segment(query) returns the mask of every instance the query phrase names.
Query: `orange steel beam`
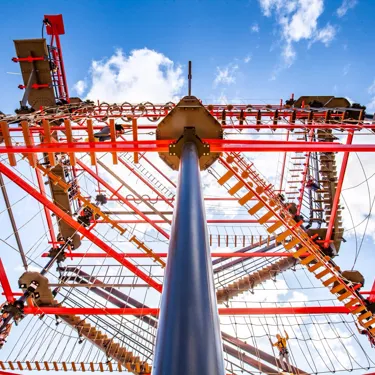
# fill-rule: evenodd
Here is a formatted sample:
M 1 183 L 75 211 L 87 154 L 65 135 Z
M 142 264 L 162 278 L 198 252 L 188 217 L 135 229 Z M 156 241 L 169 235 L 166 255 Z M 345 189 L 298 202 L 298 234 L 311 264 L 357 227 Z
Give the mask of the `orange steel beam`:
M 39 192 L 8 168 L 4 164 L 0 163 L 0 171 L 17 185 L 45 206 L 77 231 L 83 235 L 93 243 L 99 247 L 111 257 L 127 268 L 137 276 L 147 283 L 152 287 L 160 292 L 162 289 L 162 285 L 156 282 L 149 276 L 144 273 L 133 264 L 124 258 L 118 255 L 118 253 L 96 236 L 81 225 L 70 216 L 45 197 Z

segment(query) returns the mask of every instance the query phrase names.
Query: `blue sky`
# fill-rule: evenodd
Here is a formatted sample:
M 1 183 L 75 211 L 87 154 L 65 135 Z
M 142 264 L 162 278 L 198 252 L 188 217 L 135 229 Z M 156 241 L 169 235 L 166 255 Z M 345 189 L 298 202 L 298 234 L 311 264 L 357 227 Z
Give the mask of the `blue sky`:
M 17 88 L 21 77 L 6 72 L 18 72 L 18 66 L 9 59 L 15 55 L 12 39 L 40 37 L 42 16 L 46 13 L 63 13 L 67 35 L 62 36 L 63 53 L 70 87 L 78 81 L 87 78 L 92 60 L 99 60 L 112 56 L 116 48 L 121 48 L 128 55 L 132 50 L 147 47 L 163 54 L 176 64 L 180 64 L 185 68 L 189 58 L 194 62 L 194 93 L 201 98 L 214 99 L 223 94 L 228 100 L 232 98 L 274 100 L 288 97 L 293 91 L 296 95 L 317 94 L 333 94 L 349 97 L 364 104 L 371 102 L 371 96 L 368 90 L 375 78 L 373 67 L 375 63 L 375 41 L 370 36 L 375 2 L 346 0 L 348 11 L 340 18 L 337 11 L 343 3 L 342 0 L 296 2 L 292 0 L 284 2 L 284 8 L 277 10 L 279 0 L 217 1 L 164 1 L 81 1 L 72 6 L 67 2 L 38 1 L 37 6 L 30 7 L 27 2 L 7 3 L 2 5 L 2 20 L 0 42 L 1 53 L 0 70 L 2 88 L 8 94 L 3 98 L 0 110 L 9 112 L 16 107 L 22 92 Z M 297 12 L 301 17 L 304 36 L 298 41 L 300 35 L 297 29 L 286 31 L 280 23 L 280 18 L 289 12 L 290 19 Z M 235 81 L 226 85 L 224 81 L 215 87 L 214 81 L 219 69 L 224 70 L 228 68 Z M 292 39 L 291 45 L 295 53 L 294 60 L 290 67 L 282 55 L 288 44 L 287 39 Z M 331 26 L 331 39 L 325 45 L 318 33 L 326 28 Z M 247 63 L 243 62 L 247 57 L 252 59 Z M 307 13 L 315 8 L 317 13 Z M 290 12 L 296 4 L 297 8 Z

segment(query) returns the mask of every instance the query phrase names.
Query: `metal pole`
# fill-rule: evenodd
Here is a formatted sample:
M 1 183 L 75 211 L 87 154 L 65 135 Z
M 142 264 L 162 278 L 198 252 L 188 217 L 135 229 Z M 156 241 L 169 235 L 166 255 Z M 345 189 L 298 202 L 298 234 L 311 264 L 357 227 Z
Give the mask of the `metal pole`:
M 153 375 L 167 375 L 171 374 L 188 375 L 196 374 L 205 375 L 224 375 L 224 366 L 221 337 L 215 291 L 214 287 L 212 266 L 201 184 L 197 150 L 194 143 L 186 143 L 183 147 L 180 163 L 180 168 L 177 192 L 177 201 L 175 206 L 166 272 L 164 280 L 159 323 L 156 342 L 153 370 Z
M 22 260 L 23 265 L 26 271 L 28 270 L 28 265 L 21 241 L 18 230 L 10 203 L 9 198 L 7 192 L 2 174 L 1 172 L 0 175 L 0 183 L 2 192 L 9 217 L 13 231 Z

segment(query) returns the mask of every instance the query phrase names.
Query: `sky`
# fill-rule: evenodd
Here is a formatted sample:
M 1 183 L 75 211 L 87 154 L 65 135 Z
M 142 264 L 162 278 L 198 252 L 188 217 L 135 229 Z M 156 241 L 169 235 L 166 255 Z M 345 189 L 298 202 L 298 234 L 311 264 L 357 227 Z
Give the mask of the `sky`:
M 71 96 L 114 102 L 128 101 L 137 103 L 142 101 L 161 102 L 176 100 L 187 93 L 186 70 L 188 60 L 193 61 L 193 94 L 207 102 L 276 103 L 281 99 L 288 99 L 293 92 L 297 98 L 302 95 L 329 95 L 342 96 L 366 106 L 371 114 L 375 111 L 375 40 L 371 37 L 375 2 L 368 0 L 317 0 L 179 1 L 79 1 L 73 5 L 68 2 L 39 1 L 31 9 L 27 1 L 2 3 L 2 21 L 0 27 L 0 84 L 2 89 L 0 111 L 11 113 L 18 105 L 22 92 L 16 87 L 21 83 L 18 66 L 10 60 L 15 54 L 12 39 L 40 38 L 43 14 L 63 14 L 66 34 L 61 37 L 65 66 Z M 372 154 L 351 155 L 343 193 L 345 200 L 344 220 L 346 228 L 358 225 L 367 215 L 371 207 L 375 185 L 373 180 L 355 189 L 349 189 L 375 173 Z M 375 222 L 372 216 L 367 227 L 365 222 L 357 227 L 357 233 L 349 231 L 337 261 L 343 269 L 352 267 L 355 254 L 363 237 L 363 246 L 356 265 L 366 276 L 366 290 L 371 287 L 373 280 Z M 28 204 L 18 207 L 18 214 L 24 211 L 35 212 Z M 269 158 L 257 162 L 262 167 L 269 163 Z M 24 239 L 26 248 L 32 245 L 31 239 Z M 23 195 L 11 191 L 14 200 Z M 367 137 L 359 137 L 358 142 L 369 142 Z M 18 258 L 10 262 L 15 268 Z
M 158 59 L 164 59 L 164 70 L 172 69 L 174 74 L 167 81 L 174 84 L 175 94 L 186 93 L 186 81 L 181 85 L 181 79 L 185 78 L 188 59 L 193 61 L 193 93 L 208 101 L 239 99 L 244 100 L 273 100 L 286 99 L 293 93 L 298 96 L 309 94 L 332 94 L 348 97 L 365 105 L 370 103 L 375 110 L 374 65 L 374 53 L 375 41 L 368 36 L 372 26 L 372 16 L 375 5 L 372 1 L 342 0 L 308 0 L 188 1 L 102 1 L 79 1 L 73 8 L 68 2 L 40 1 L 30 9 L 27 2 L 3 2 L 2 9 L 3 21 L 0 27 L 0 45 L 1 51 L 0 72 L 2 87 L 8 94 L 1 100 L 0 111 L 9 112 L 17 107 L 22 92 L 16 87 L 21 83 L 19 76 L 6 73 L 18 72 L 18 67 L 10 60 L 14 55 L 13 39 L 41 37 L 41 22 L 44 14 L 63 14 L 66 33 L 61 38 L 69 86 L 73 95 L 78 95 L 72 88 L 79 80 L 78 91 L 82 97 L 91 92 L 92 99 L 97 99 L 98 93 L 82 90 L 84 86 L 90 87 L 99 67 L 116 57 L 116 51 L 121 50 L 124 58 L 111 68 L 114 75 L 139 50 L 146 48 L 163 56 L 148 53 L 148 58 L 135 57 L 138 62 L 142 59 L 143 73 L 134 72 L 137 78 L 147 77 L 147 65 Z M 124 100 L 133 99 L 132 90 L 125 90 L 121 94 Z M 13 18 L 17 13 L 17 23 Z

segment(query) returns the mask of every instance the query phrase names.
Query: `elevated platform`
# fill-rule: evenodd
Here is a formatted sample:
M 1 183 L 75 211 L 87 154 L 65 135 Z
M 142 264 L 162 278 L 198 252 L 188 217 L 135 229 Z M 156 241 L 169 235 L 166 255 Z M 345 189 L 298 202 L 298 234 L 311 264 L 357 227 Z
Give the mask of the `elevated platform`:
M 53 106 L 56 104 L 51 73 L 51 66 L 48 59 L 49 53 L 46 41 L 46 39 L 26 39 L 22 40 L 14 40 L 15 49 L 16 49 L 17 58 L 25 59 L 29 57 L 39 57 L 44 59 L 42 60 L 26 61 L 19 61 L 24 86 L 27 86 L 33 69 L 35 70 L 35 77 L 32 83 L 40 85 L 48 85 L 48 87 L 33 89 L 32 88 L 29 94 L 28 101 L 31 107 L 37 110 L 42 106 Z

